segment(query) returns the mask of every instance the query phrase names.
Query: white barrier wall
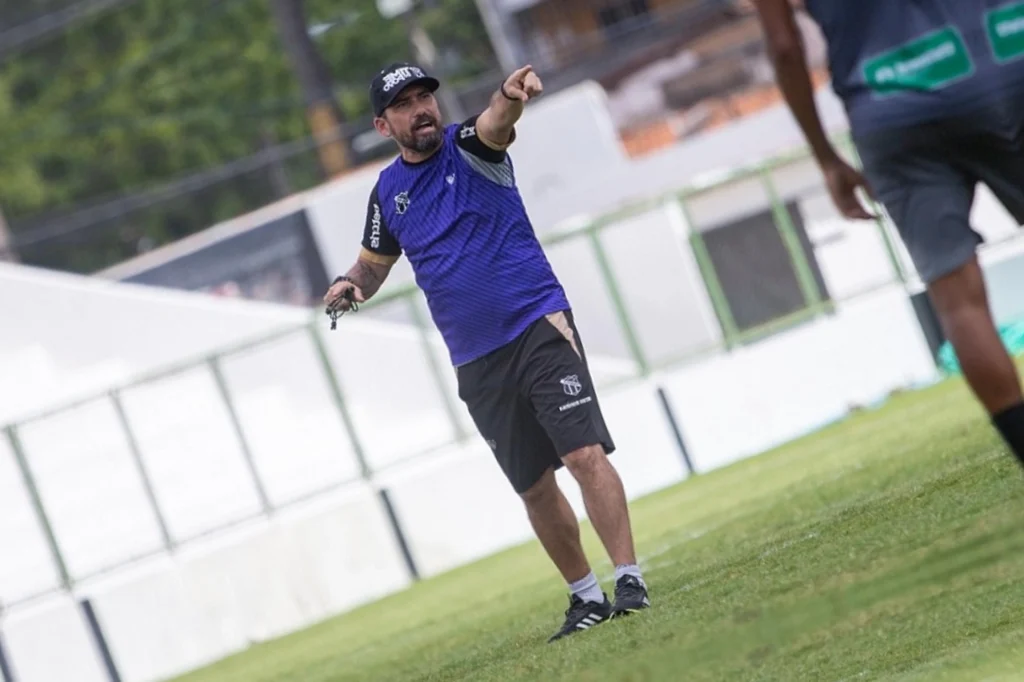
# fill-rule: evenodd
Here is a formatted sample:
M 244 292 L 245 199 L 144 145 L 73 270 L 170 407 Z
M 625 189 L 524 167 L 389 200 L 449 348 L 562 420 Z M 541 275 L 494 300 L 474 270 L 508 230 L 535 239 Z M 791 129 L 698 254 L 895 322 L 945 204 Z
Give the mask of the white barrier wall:
M 283 512 L 268 521 L 258 519 L 129 570 L 81 582 L 77 592 L 92 599 L 122 677 L 129 682 L 156 680 L 209 662 L 259 641 L 302 627 L 408 584 L 408 575 L 381 506 L 370 489 L 358 484 L 327 495 L 313 507 Z M 663 384 L 674 403 L 694 462 L 701 471 L 717 467 L 818 427 L 843 413 L 845 405 L 875 401 L 894 388 L 913 385 L 935 374 L 902 288 L 895 286 L 842 307 L 837 315 L 739 351 L 654 376 L 647 382 L 601 395 L 619 450 L 614 461 L 621 470 L 631 499 L 683 479 L 687 473 L 654 390 Z M 354 411 L 372 463 L 392 466 L 375 481 L 388 489 L 421 575 L 429 576 L 530 538 L 528 522 L 486 448 L 476 440 L 430 458 L 402 463 L 417 447 L 415 432 L 422 429 L 425 441 L 439 443 L 451 435 L 427 377 L 415 378 L 423 359 L 394 366 L 406 394 L 398 403 L 369 389 Z M 52 429 L 26 430 L 25 447 L 34 462 L 44 451 L 54 465 L 36 467 L 47 503 L 73 572 L 83 571 L 158 545 L 158 534 L 137 485 L 131 486 L 125 457 L 111 459 L 117 448 L 102 450 L 102 410 Z M 158 402 L 138 402 L 139 414 L 155 418 L 180 403 L 189 409 L 142 445 L 175 537 L 188 537 L 216 522 L 255 511 L 257 504 L 227 433 L 216 437 L 216 411 L 203 406 L 213 389 L 187 377 L 178 383 L 152 385 L 168 393 Z M 288 435 L 267 442 L 263 465 L 268 483 L 305 491 L 337 461 L 349 461 L 340 428 L 333 437 L 323 427 L 335 419 L 327 408 L 310 413 L 298 407 L 305 390 L 287 391 L 287 382 L 274 401 L 252 414 L 262 438 L 278 433 L 313 433 L 304 444 L 323 447 L 323 460 L 291 460 L 306 448 L 288 446 Z M 4 628 L 19 679 L 35 682 L 66 679 L 52 652 L 68 649 L 97 668 L 96 654 L 79 613 L 58 599 L 65 606 L 15 611 Z M 346 358 L 381 350 L 391 343 L 381 324 L 352 318 L 335 344 L 343 385 L 354 387 L 381 376 Z M 305 357 L 301 347 L 269 346 L 238 370 L 252 392 L 237 391 L 240 414 L 263 389 L 286 378 L 271 369 Z M 54 434 L 86 433 L 95 455 L 70 446 Z M 576 510 L 584 514 L 578 491 L 564 471 L 559 475 Z M 46 568 L 46 550 L 35 544 L 36 564 Z M 804 377 L 808 389 L 778 391 L 795 385 L 792 376 Z M 387 355 L 410 354 L 416 346 L 408 342 Z M 197 428 L 200 417 L 209 423 L 195 439 L 185 432 Z
M 297 629 L 407 585 L 410 580 L 380 506 L 368 488 L 358 485 L 327 496 L 317 503 L 252 523 L 110 577 L 85 581 L 78 592 L 91 597 L 122 676 L 128 682 L 156 680 L 207 663 L 259 641 Z M 708 471 L 807 432 L 843 415 L 848 406 L 875 402 L 893 390 L 934 379 L 934 367 L 901 287 L 894 286 L 844 306 L 834 317 L 802 327 L 751 347 L 658 375 L 638 385 L 601 396 L 619 451 L 613 458 L 622 473 L 630 499 L 682 480 L 687 474 L 655 393 L 656 385 L 665 386 L 675 407 L 697 470 Z M 526 517 L 484 445 L 474 442 L 432 457 L 393 468 L 376 480 L 388 489 L 422 575 L 434 575 L 531 537 Z M 55 651 L 69 647 L 87 660 L 92 650 L 80 617 L 68 606 L 25 611 L 5 627 L 15 667 L 26 682 L 62 681 L 51 660 Z M 578 514 L 584 514 L 577 488 L 564 471 L 559 475 Z M 249 497 L 230 494 L 237 505 Z M 433 419 L 444 419 L 434 406 Z
M 65 682 L 109 682 L 90 636 L 81 611 L 74 599 L 67 595 L 57 595 L 40 604 L 13 612 L 3 623 L 10 665 L 16 681 Z
M 898 388 L 920 387 L 936 380 L 936 369 L 914 312 L 901 286 L 892 286 L 838 306 L 837 314 L 777 335 L 765 341 L 668 374 L 664 380 L 680 418 L 697 469 L 705 471 L 723 466 L 802 436 L 846 415 L 851 409 L 871 406 Z
M 0 423 L 6 423 L 82 396 L 91 395 L 144 373 L 282 328 L 303 324 L 309 319 L 306 311 L 287 307 L 194 296 L 175 291 L 129 285 L 0 263 L 0 319 L 5 321 L 0 330 L 0 374 L 4 379 L 0 394 Z

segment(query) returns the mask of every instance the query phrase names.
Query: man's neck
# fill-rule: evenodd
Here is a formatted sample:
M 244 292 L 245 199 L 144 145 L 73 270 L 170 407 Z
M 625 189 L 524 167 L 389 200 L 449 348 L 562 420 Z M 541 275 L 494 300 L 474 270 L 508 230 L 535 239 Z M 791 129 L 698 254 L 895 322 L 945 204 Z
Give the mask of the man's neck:
M 440 144 L 429 152 L 419 152 L 415 150 L 403 147 L 401 150 L 401 157 L 406 163 L 413 164 L 419 164 L 429 159 L 440 150 L 441 146 Z

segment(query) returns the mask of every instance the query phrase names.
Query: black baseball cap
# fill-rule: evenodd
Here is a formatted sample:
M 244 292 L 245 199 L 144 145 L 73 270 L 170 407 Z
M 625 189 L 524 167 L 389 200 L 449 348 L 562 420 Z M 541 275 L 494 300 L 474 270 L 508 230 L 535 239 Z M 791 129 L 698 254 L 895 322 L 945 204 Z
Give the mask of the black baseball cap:
M 406 87 L 416 84 L 423 84 L 432 92 L 437 90 L 440 86 L 440 82 L 426 73 L 423 69 L 413 64 L 402 62 L 396 62 L 381 70 L 373 80 L 370 87 L 370 98 L 374 114 L 380 117 L 384 111 Z

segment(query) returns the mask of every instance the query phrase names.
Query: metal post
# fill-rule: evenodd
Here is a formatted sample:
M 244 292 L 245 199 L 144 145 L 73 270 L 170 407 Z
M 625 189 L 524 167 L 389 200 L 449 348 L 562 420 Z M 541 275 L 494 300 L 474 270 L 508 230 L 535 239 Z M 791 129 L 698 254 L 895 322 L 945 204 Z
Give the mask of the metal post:
M 89 599 L 83 599 L 80 604 L 91 634 L 94 643 L 102 661 L 110 682 L 121 682 L 122 679 L 92 604 Z
M 508 74 L 512 72 L 518 67 L 514 49 L 508 33 L 513 30 L 511 18 L 506 21 L 506 17 L 495 7 L 494 0 L 475 0 L 477 8 L 489 37 L 491 45 L 503 73 Z
M 236 436 L 246 465 L 253 483 L 263 513 L 269 516 L 273 513 L 274 509 L 260 476 L 242 425 L 220 366 L 219 357 L 213 356 L 206 361 L 213 376 Z
M 600 241 L 599 228 L 593 227 L 588 232 L 592 248 L 619 322 L 634 360 L 642 376 L 647 376 L 649 372 L 649 365 L 638 337 L 631 322 L 614 273 L 603 246 Z
M 873 200 L 869 195 L 868 200 L 876 216 L 875 221 L 894 272 L 901 284 L 906 285 L 909 280 L 906 270 L 898 254 L 897 248 L 892 235 L 886 224 L 883 213 L 881 204 Z M 843 147 L 847 149 L 857 167 L 863 169 L 863 164 L 855 144 L 848 138 L 843 141 Z
M 678 195 L 678 204 L 690 229 L 688 239 L 693 255 L 703 279 L 706 288 L 713 307 L 722 328 L 724 343 L 727 349 L 736 345 L 739 334 L 739 330 L 726 295 L 702 235 L 692 221 L 684 197 Z
M 430 338 L 428 324 L 414 295 L 410 295 L 406 298 L 412 318 L 420 336 L 422 345 L 430 368 L 441 395 L 444 408 L 452 425 L 457 442 L 463 442 L 468 439 L 468 435 L 461 421 L 444 379 L 443 371 L 434 352 L 434 348 Z
M 403 528 L 387 492 L 383 487 L 377 487 L 373 480 L 372 471 L 347 404 L 338 378 L 323 341 L 315 327 L 311 325 L 308 329 L 316 349 L 338 410 L 348 435 L 364 481 L 375 488 L 395 537 L 412 580 L 417 582 L 420 578 L 420 574 L 406 538 Z
M 894 272 L 898 280 L 901 284 L 905 285 L 910 281 L 905 268 L 899 256 L 893 239 L 890 231 L 887 227 L 879 205 L 875 204 L 875 209 L 876 215 L 875 222 L 881 237 Z
M 15 677 L 11 666 L 9 662 L 9 658 L 7 654 L 6 647 L 2 632 L 0 630 L 0 679 L 4 682 L 15 682 Z M 0 615 L 2 615 L 2 610 L 0 610 Z
M 444 83 L 446 74 L 438 57 L 436 47 L 420 21 L 419 10 L 418 6 L 414 6 L 408 11 L 402 14 L 402 19 L 405 25 L 409 41 L 420 63 Z M 467 116 L 456 91 L 450 84 L 444 84 L 435 94 L 441 106 L 442 111 L 449 121 L 463 121 Z
M 73 582 L 69 570 L 61 550 L 54 530 L 43 503 L 39 490 L 17 433 L 16 427 L 12 425 L 6 428 L 7 437 L 9 441 L 18 467 L 21 473 L 25 487 L 45 538 L 64 590 L 71 591 Z
M 420 573 L 412 553 L 393 504 L 386 488 L 380 488 L 378 494 L 387 516 L 395 534 L 396 541 L 398 542 L 401 554 L 411 577 L 414 582 L 420 580 Z
M 771 204 L 774 221 L 789 255 L 807 306 L 815 312 L 821 309 L 823 303 L 820 289 L 811 269 L 791 216 L 778 194 L 768 169 L 764 169 L 760 175 Z
M 310 326 L 308 330 L 314 344 L 336 406 L 348 435 L 363 479 L 369 482 L 372 477 L 372 470 L 367 460 L 366 455 L 347 404 L 336 373 L 328 355 L 322 339 L 314 327 Z
M 109 395 L 119 422 L 123 432 L 133 461 L 160 532 L 166 550 L 173 550 L 175 543 L 167 525 L 165 516 L 160 506 L 151 477 L 145 463 L 132 427 L 125 411 L 119 390 L 113 390 Z
M 679 424 L 667 393 L 663 387 L 659 386 L 657 389 L 658 396 L 667 420 L 675 438 L 678 447 L 685 466 L 689 475 L 694 475 L 696 471 L 685 442 L 681 428 Z

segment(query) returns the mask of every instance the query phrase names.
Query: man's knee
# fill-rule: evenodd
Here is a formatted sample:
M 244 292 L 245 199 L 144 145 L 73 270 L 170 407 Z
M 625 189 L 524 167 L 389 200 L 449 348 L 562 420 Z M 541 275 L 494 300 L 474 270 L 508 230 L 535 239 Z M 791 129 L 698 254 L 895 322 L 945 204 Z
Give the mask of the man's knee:
M 557 482 L 555 478 L 554 469 L 549 467 L 533 485 L 524 492 L 519 493 L 522 500 L 528 506 L 542 505 L 548 502 L 556 496 L 558 492 Z
M 585 480 L 593 476 L 598 472 L 609 465 L 603 446 L 596 444 L 582 447 L 562 457 L 563 462 L 577 481 Z

